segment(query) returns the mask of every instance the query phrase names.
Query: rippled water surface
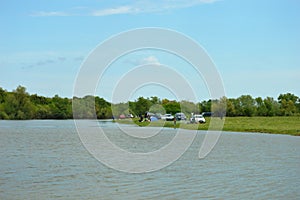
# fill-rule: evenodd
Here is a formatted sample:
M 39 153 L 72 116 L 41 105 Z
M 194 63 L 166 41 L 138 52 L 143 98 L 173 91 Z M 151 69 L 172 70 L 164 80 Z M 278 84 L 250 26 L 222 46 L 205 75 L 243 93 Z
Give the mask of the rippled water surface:
M 83 146 L 76 131 L 73 120 L 64 121 L 0 121 L 0 199 L 149 199 L 296 199 L 300 199 L 300 137 L 291 136 L 248 133 L 236 133 L 224 132 L 214 150 L 203 160 L 198 159 L 199 148 L 205 133 L 200 132 L 191 146 L 180 159 L 171 165 L 156 172 L 137 174 L 122 173 L 107 167 L 95 159 Z M 100 125 L 106 132 L 111 140 L 120 147 L 133 151 L 137 149 L 146 152 L 163 146 L 171 140 L 176 132 L 174 129 L 164 129 L 159 135 L 146 139 L 133 139 L 122 133 L 114 122 L 94 121 L 95 126 Z

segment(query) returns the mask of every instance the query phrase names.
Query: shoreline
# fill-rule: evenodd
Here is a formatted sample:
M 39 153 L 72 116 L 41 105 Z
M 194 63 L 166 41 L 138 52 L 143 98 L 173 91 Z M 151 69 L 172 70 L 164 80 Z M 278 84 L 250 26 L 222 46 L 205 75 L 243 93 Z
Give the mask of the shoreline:
M 300 136 L 300 116 L 293 116 L 289 117 L 228 117 L 224 118 L 225 122 L 222 131 L 235 132 L 263 133 L 266 134 L 280 134 L 285 135 Z M 116 123 L 132 125 L 134 124 L 143 127 L 147 126 L 152 127 L 159 127 L 174 128 L 174 125 L 172 121 L 163 121 L 161 120 L 153 122 L 138 122 L 138 119 L 132 119 L 134 120 L 126 119 L 119 119 L 114 121 Z M 177 121 L 176 128 L 180 128 L 190 130 L 208 130 L 209 124 L 211 119 L 206 117 L 207 123 L 203 124 L 191 124 L 186 122 L 181 122 Z

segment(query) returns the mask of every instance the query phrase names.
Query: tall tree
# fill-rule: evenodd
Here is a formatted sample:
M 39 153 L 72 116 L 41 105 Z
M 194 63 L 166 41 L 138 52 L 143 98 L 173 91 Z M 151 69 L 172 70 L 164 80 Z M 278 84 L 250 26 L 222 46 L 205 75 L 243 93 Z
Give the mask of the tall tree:
M 163 105 L 164 109 L 165 109 L 166 113 L 173 114 L 173 115 L 179 112 L 181 112 L 181 110 L 180 103 L 176 101 L 169 101 L 168 103 Z
M 72 111 L 71 100 L 70 100 L 67 98 L 62 98 L 57 95 L 55 95 L 52 99 L 52 103 L 50 106 L 52 114 L 52 117 L 55 119 L 68 119 L 72 118 Z
M 280 94 L 278 98 L 278 102 L 281 103 L 282 103 L 282 100 L 285 100 L 286 102 L 290 101 L 295 104 L 298 100 L 300 98 L 295 95 L 290 93 L 285 93 L 287 94 Z
M 226 114 L 227 98 L 225 97 L 223 97 L 218 100 L 213 100 L 212 102 L 212 106 L 211 111 L 212 111 L 214 116 L 220 117 L 223 118 Z
M 297 111 L 297 104 L 299 97 L 296 96 L 296 95 L 289 93 L 285 93 L 287 94 L 280 94 L 278 98 L 278 103 L 279 101 L 280 105 L 281 114 L 287 116 L 294 115 Z
M 6 95 L 6 91 L 2 88 L 0 86 L 0 103 L 3 103 L 5 100 Z
M 112 118 L 111 104 L 106 101 L 102 98 L 98 97 L 95 97 L 95 104 L 96 114 L 98 119 L 107 119 Z
M 211 112 L 212 102 L 211 98 L 210 100 L 206 101 L 202 101 L 201 104 L 201 109 L 200 107 L 201 112 Z
M 236 112 L 236 111 L 233 101 L 234 103 L 234 99 L 227 99 L 226 111 L 226 115 L 232 117 L 237 115 Z
M 239 97 L 238 100 L 241 106 L 242 115 L 247 116 L 252 116 L 254 115 L 256 110 L 255 107 L 255 100 L 250 96 L 252 95 L 243 95 Z
M 33 117 L 34 111 L 35 110 L 33 105 L 31 103 L 29 98 L 29 94 L 26 92 L 26 88 L 22 86 L 18 86 L 14 91 L 7 96 L 6 101 L 4 105 L 6 112 L 8 115 L 10 119 L 30 119 Z
M 135 111 L 134 109 L 135 114 L 140 115 L 140 114 L 144 114 L 145 112 L 149 111 L 149 109 L 151 105 L 151 101 L 148 99 L 143 98 L 145 97 L 139 97 L 137 101 L 135 103 L 135 109 L 134 107 Z
M 264 100 L 264 105 L 266 106 L 267 112 L 267 116 L 271 116 L 280 115 L 280 106 L 278 102 L 271 97 L 266 97 Z
M 269 114 L 267 114 L 268 112 L 267 107 L 266 107 L 264 102 L 262 98 L 261 97 L 257 97 L 255 100 L 257 108 L 255 109 L 257 109 L 257 113 L 255 113 L 259 116 L 266 116 Z
M 189 116 L 192 113 L 200 113 L 199 106 L 198 108 L 197 104 L 193 103 L 194 102 L 184 101 L 184 100 L 180 102 L 181 111 L 187 115 Z

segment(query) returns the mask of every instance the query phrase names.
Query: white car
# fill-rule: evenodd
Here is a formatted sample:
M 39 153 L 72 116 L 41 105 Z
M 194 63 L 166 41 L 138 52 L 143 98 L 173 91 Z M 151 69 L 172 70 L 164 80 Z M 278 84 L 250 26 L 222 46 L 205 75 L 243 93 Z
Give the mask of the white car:
M 200 114 L 196 114 L 192 116 L 190 120 L 191 123 L 205 123 L 206 121 L 204 117 L 202 117 L 204 116 Z
M 166 115 L 162 115 L 161 118 L 163 120 L 170 121 L 174 120 L 174 116 L 173 116 L 170 114 L 164 114 Z

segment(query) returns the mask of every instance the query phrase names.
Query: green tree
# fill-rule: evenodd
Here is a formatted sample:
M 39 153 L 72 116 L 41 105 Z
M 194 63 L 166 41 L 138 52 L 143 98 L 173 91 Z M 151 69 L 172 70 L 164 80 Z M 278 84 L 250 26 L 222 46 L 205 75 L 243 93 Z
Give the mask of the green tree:
M 287 94 L 280 94 L 278 98 L 278 102 L 281 103 L 282 103 L 282 100 L 285 100 L 286 102 L 290 101 L 295 104 L 298 100 L 300 98 L 295 95 L 290 93 L 285 93 Z
M 257 108 L 256 107 L 257 113 L 255 113 L 259 116 L 268 116 L 268 110 L 262 98 L 261 97 L 257 97 L 255 100 Z
M 281 113 L 282 115 L 287 116 L 291 116 L 295 114 L 297 110 L 297 108 L 295 104 L 292 100 L 287 100 L 283 99 L 282 98 L 280 107 Z
M 214 116 L 217 116 L 223 118 L 226 114 L 227 98 L 225 97 L 223 97 L 218 100 L 216 100 L 212 101 L 212 106 L 211 110 L 214 114 Z
M 103 99 L 104 98 L 96 97 L 95 98 L 95 106 L 96 114 L 98 119 L 107 119 L 112 118 L 111 104 Z
M 119 103 L 117 104 L 112 104 L 111 106 L 112 114 L 115 118 L 118 117 L 123 114 L 124 115 L 126 116 L 127 115 L 131 113 L 132 113 L 132 112 L 129 106 L 129 103 Z
M 150 101 L 152 105 L 157 104 L 161 104 L 161 102 L 159 98 L 155 96 L 152 96 L 150 100 Z
M 12 93 L 8 93 L 6 97 L 5 102 L 3 104 L 4 111 L 7 115 L 9 119 L 16 119 L 18 109 L 17 106 L 18 104 L 14 94 Z
M 77 119 L 95 119 L 96 117 L 95 103 L 95 99 L 94 96 L 88 95 L 86 97 L 80 98 L 74 97 L 73 100 L 73 117 Z M 63 119 L 63 117 L 66 117 L 65 113 L 67 113 L 67 102 L 63 102 L 62 99 L 56 98 L 55 110 L 59 118 Z M 61 111 L 59 111 L 58 107 L 62 107 L 64 109 Z
M 190 114 L 193 113 L 200 113 L 200 110 L 198 106 L 196 106 L 198 105 L 192 102 L 182 100 L 180 103 L 181 111 L 187 115 L 188 116 L 192 115 Z
M 255 104 L 255 100 L 249 95 L 243 95 L 239 97 L 238 100 L 240 104 L 243 117 L 244 116 L 252 116 L 254 115 L 256 111 Z
M 164 105 L 168 103 L 169 102 L 171 102 L 167 99 L 162 99 L 161 103 L 163 104 L 161 105 Z
M 135 103 L 134 109 L 134 113 L 137 114 L 137 115 L 147 113 L 145 112 L 149 111 L 149 109 L 152 104 L 150 100 L 148 99 L 143 98 L 145 97 L 139 97 L 137 101 Z
M 280 115 L 280 106 L 278 102 L 271 97 L 267 97 L 263 100 L 264 102 L 264 104 L 267 110 L 267 115 L 265 116 L 271 116 Z
M 7 93 L 5 90 L 0 87 L 0 119 L 9 119 L 9 117 L 5 111 L 4 105 L 5 107 L 4 103 L 6 99 Z
M 7 92 L 2 88 L 0 86 L 0 104 L 4 102 L 6 97 Z
M 226 115 L 232 117 L 237 115 L 236 112 L 236 111 L 233 101 L 234 103 L 234 99 L 227 99 L 226 104 Z
M 280 105 L 281 114 L 286 116 L 295 115 L 293 114 L 297 113 L 297 104 L 299 97 L 296 96 L 296 95 L 289 93 L 285 93 L 287 94 L 280 94 L 278 98 L 278 103 L 279 101 Z
M 211 98 L 210 100 L 206 101 L 202 101 L 199 107 L 199 108 L 201 112 L 211 112 L 212 102 Z
M 164 107 L 160 104 L 154 104 L 149 108 L 149 112 L 154 113 L 158 113 L 165 114 L 166 113 Z
M 2 112 L 0 107 L 0 119 L 3 120 L 8 120 L 9 118 L 9 117 L 3 110 Z M 0 104 L 0 106 L 1 106 L 1 105 Z
M 28 93 L 26 92 L 26 88 L 22 86 L 18 86 L 13 92 L 7 94 L 5 101 L 3 104 L 5 113 L 8 115 L 9 119 L 31 119 L 34 115 L 34 107 L 30 102 Z
M 168 113 L 173 114 L 173 115 L 179 112 L 181 112 L 181 110 L 180 103 L 176 101 L 169 101 L 168 103 L 163 105 L 164 108 L 167 114 Z
M 30 102 L 34 104 L 35 105 L 49 105 L 47 104 L 51 103 L 51 99 L 46 97 L 40 96 L 36 95 L 38 94 L 32 94 L 34 95 L 30 95 Z
M 72 109 L 71 100 L 70 100 L 67 98 L 62 98 L 57 95 L 56 95 L 52 98 L 52 102 L 50 105 L 51 112 L 52 116 L 52 118 L 57 119 L 68 119 L 72 118 Z
M 36 110 L 34 114 L 34 117 L 32 118 L 37 119 L 51 119 L 52 117 L 51 113 L 51 109 L 50 109 L 49 105 L 36 105 Z

